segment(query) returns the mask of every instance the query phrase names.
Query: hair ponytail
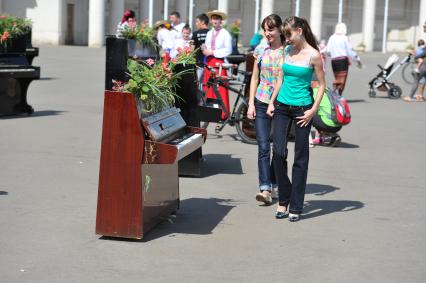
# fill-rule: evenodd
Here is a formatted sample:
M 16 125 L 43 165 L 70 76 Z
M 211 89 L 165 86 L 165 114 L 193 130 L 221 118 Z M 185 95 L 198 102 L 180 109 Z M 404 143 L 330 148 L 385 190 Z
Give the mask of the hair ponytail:
M 285 29 L 290 28 L 294 29 L 301 28 L 303 32 L 303 35 L 306 40 L 307 43 L 311 46 L 318 51 L 319 51 L 318 44 L 316 39 L 306 19 L 297 17 L 296 16 L 293 16 L 289 17 L 285 20 L 283 25 Z

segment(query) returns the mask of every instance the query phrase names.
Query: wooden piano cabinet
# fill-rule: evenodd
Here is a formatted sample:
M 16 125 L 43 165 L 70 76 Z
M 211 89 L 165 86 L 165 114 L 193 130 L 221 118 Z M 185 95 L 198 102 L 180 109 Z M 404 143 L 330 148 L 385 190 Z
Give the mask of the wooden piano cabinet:
M 143 232 L 143 201 L 141 168 L 144 145 L 143 133 L 139 121 L 135 100 L 131 94 L 118 93 L 107 91 L 105 93 L 101 151 L 98 196 L 97 214 L 96 223 L 96 233 L 107 236 L 134 238 L 142 238 Z
M 179 205 L 179 191 L 178 160 L 190 152 L 187 148 L 148 139 L 157 132 L 147 133 L 142 126 L 138 113 L 135 99 L 132 93 L 105 91 L 104 111 L 101 150 L 96 227 L 96 233 L 105 236 L 142 239 L 145 233 L 166 217 L 178 209 Z M 195 145 L 200 146 L 206 137 L 205 129 L 187 127 L 185 131 L 202 134 L 203 140 L 197 139 Z

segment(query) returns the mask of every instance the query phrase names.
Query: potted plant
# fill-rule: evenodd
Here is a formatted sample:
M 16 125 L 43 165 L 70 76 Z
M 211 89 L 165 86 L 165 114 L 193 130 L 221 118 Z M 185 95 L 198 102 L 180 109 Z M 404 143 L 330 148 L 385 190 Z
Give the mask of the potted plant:
M 27 19 L 24 19 L 12 16 L 0 15 L 0 53 L 13 52 L 25 52 L 25 39 L 24 34 L 31 32 L 31 21 Z
M 143 117 L 160 112 L 174 105 L 176 99 L 181 99 L 176 95 L 175 91 L 178 81 L 185 71 L 179 72 L 174 72 L 175 63 L 161 60 L 157 62 L 151 59 L 140 62 L 130 59 L 129 59 L 127 64 L 129 80 L 126 84 L 117 86 L 117 82 L 115 82 L 115 90 L 120 89 L 130 92 L 135 95 L 138 107 L 139 114 Z
M 153 28 L 148 26 L 145 22 L 139 25 L 134 22 L 124 28 L 122 32 L 121 36 L 128 40 L 128 52 L 130 57 L 136 56 L 137 57 L 156 57 L 157 50 L 156 52 L 157 45 L 154 40 L 154 36 L 155 32 Z M 139 49 L 137 46 L 139 43 Z

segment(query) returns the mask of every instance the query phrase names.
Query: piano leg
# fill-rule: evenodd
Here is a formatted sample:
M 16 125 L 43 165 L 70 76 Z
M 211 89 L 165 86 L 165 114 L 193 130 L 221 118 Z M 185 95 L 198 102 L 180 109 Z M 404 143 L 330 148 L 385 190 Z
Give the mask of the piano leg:
M 32 107 L 27 103 L 27 93 L 28 87 L 32 79 L 24 79 L 6 78 L 2 78 L 0 81 L 0 115 L 11 115 L 23 113 L 32 114 L 34 111 Z
M 20 87 L 21 91 L 20 94 L 21 98 L 19 103 L 18 104 L 14 106 L 14 112 L 17 113 L 23 113 L 32 114 L 34 111 L 33 107 L 27 103 L 27 92 L 30 82 L 31 84 L 32 79 L 21 79 L 20 82 Z

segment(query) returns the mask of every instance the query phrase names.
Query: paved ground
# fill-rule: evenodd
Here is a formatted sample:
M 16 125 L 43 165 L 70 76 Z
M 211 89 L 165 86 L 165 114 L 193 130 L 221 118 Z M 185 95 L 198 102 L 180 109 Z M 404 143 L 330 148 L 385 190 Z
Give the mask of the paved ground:
M 376 63 L 384 64 L 386 56 L 375 52 L 361 56 L 367 66 L 363 69 L 351 68 L 346 94 L 353 114 L 353 122 L 342 130 L 343 143 L 341 148 L 312 148 L 304 218 L 297 223 L 274 219 L 275 206 L 265 207 L 254 201 L 257 184 L 257 147 L 237 141 L 235 128 L 227 128 L 220 137 L 211 133 L 203 149 L 206 158 L 202 178 L 181 178 L 180 185 L 182 203 L 175 224 L 162 223 L 141 241 L 105 240 L 94 234 L 96 209 L 104 78 L 104 50 L 81 47 L 62 47 L 57 48 L 43 48 L 33 64 L 42 66 L 42 80 L 31 83 L 28 102 L 36 109 L 34 115 L 0 119 L 0 282 L 7 282 L 221 282 L 423 282 L 426 275 L 426 234 L 424 201 L 426 197 L 425 158 L 425 139 L 426 103 L 409 103 L 387 99 L 384 93 L 379 93 L 380 98 L 370 99 L 367 94 L 367 82 L 377 71 Z M 406 93 L 410 87 L 402 83 L 398 72 L 394 78 Z M 290 143 L 290 160 L 294 157 Z

